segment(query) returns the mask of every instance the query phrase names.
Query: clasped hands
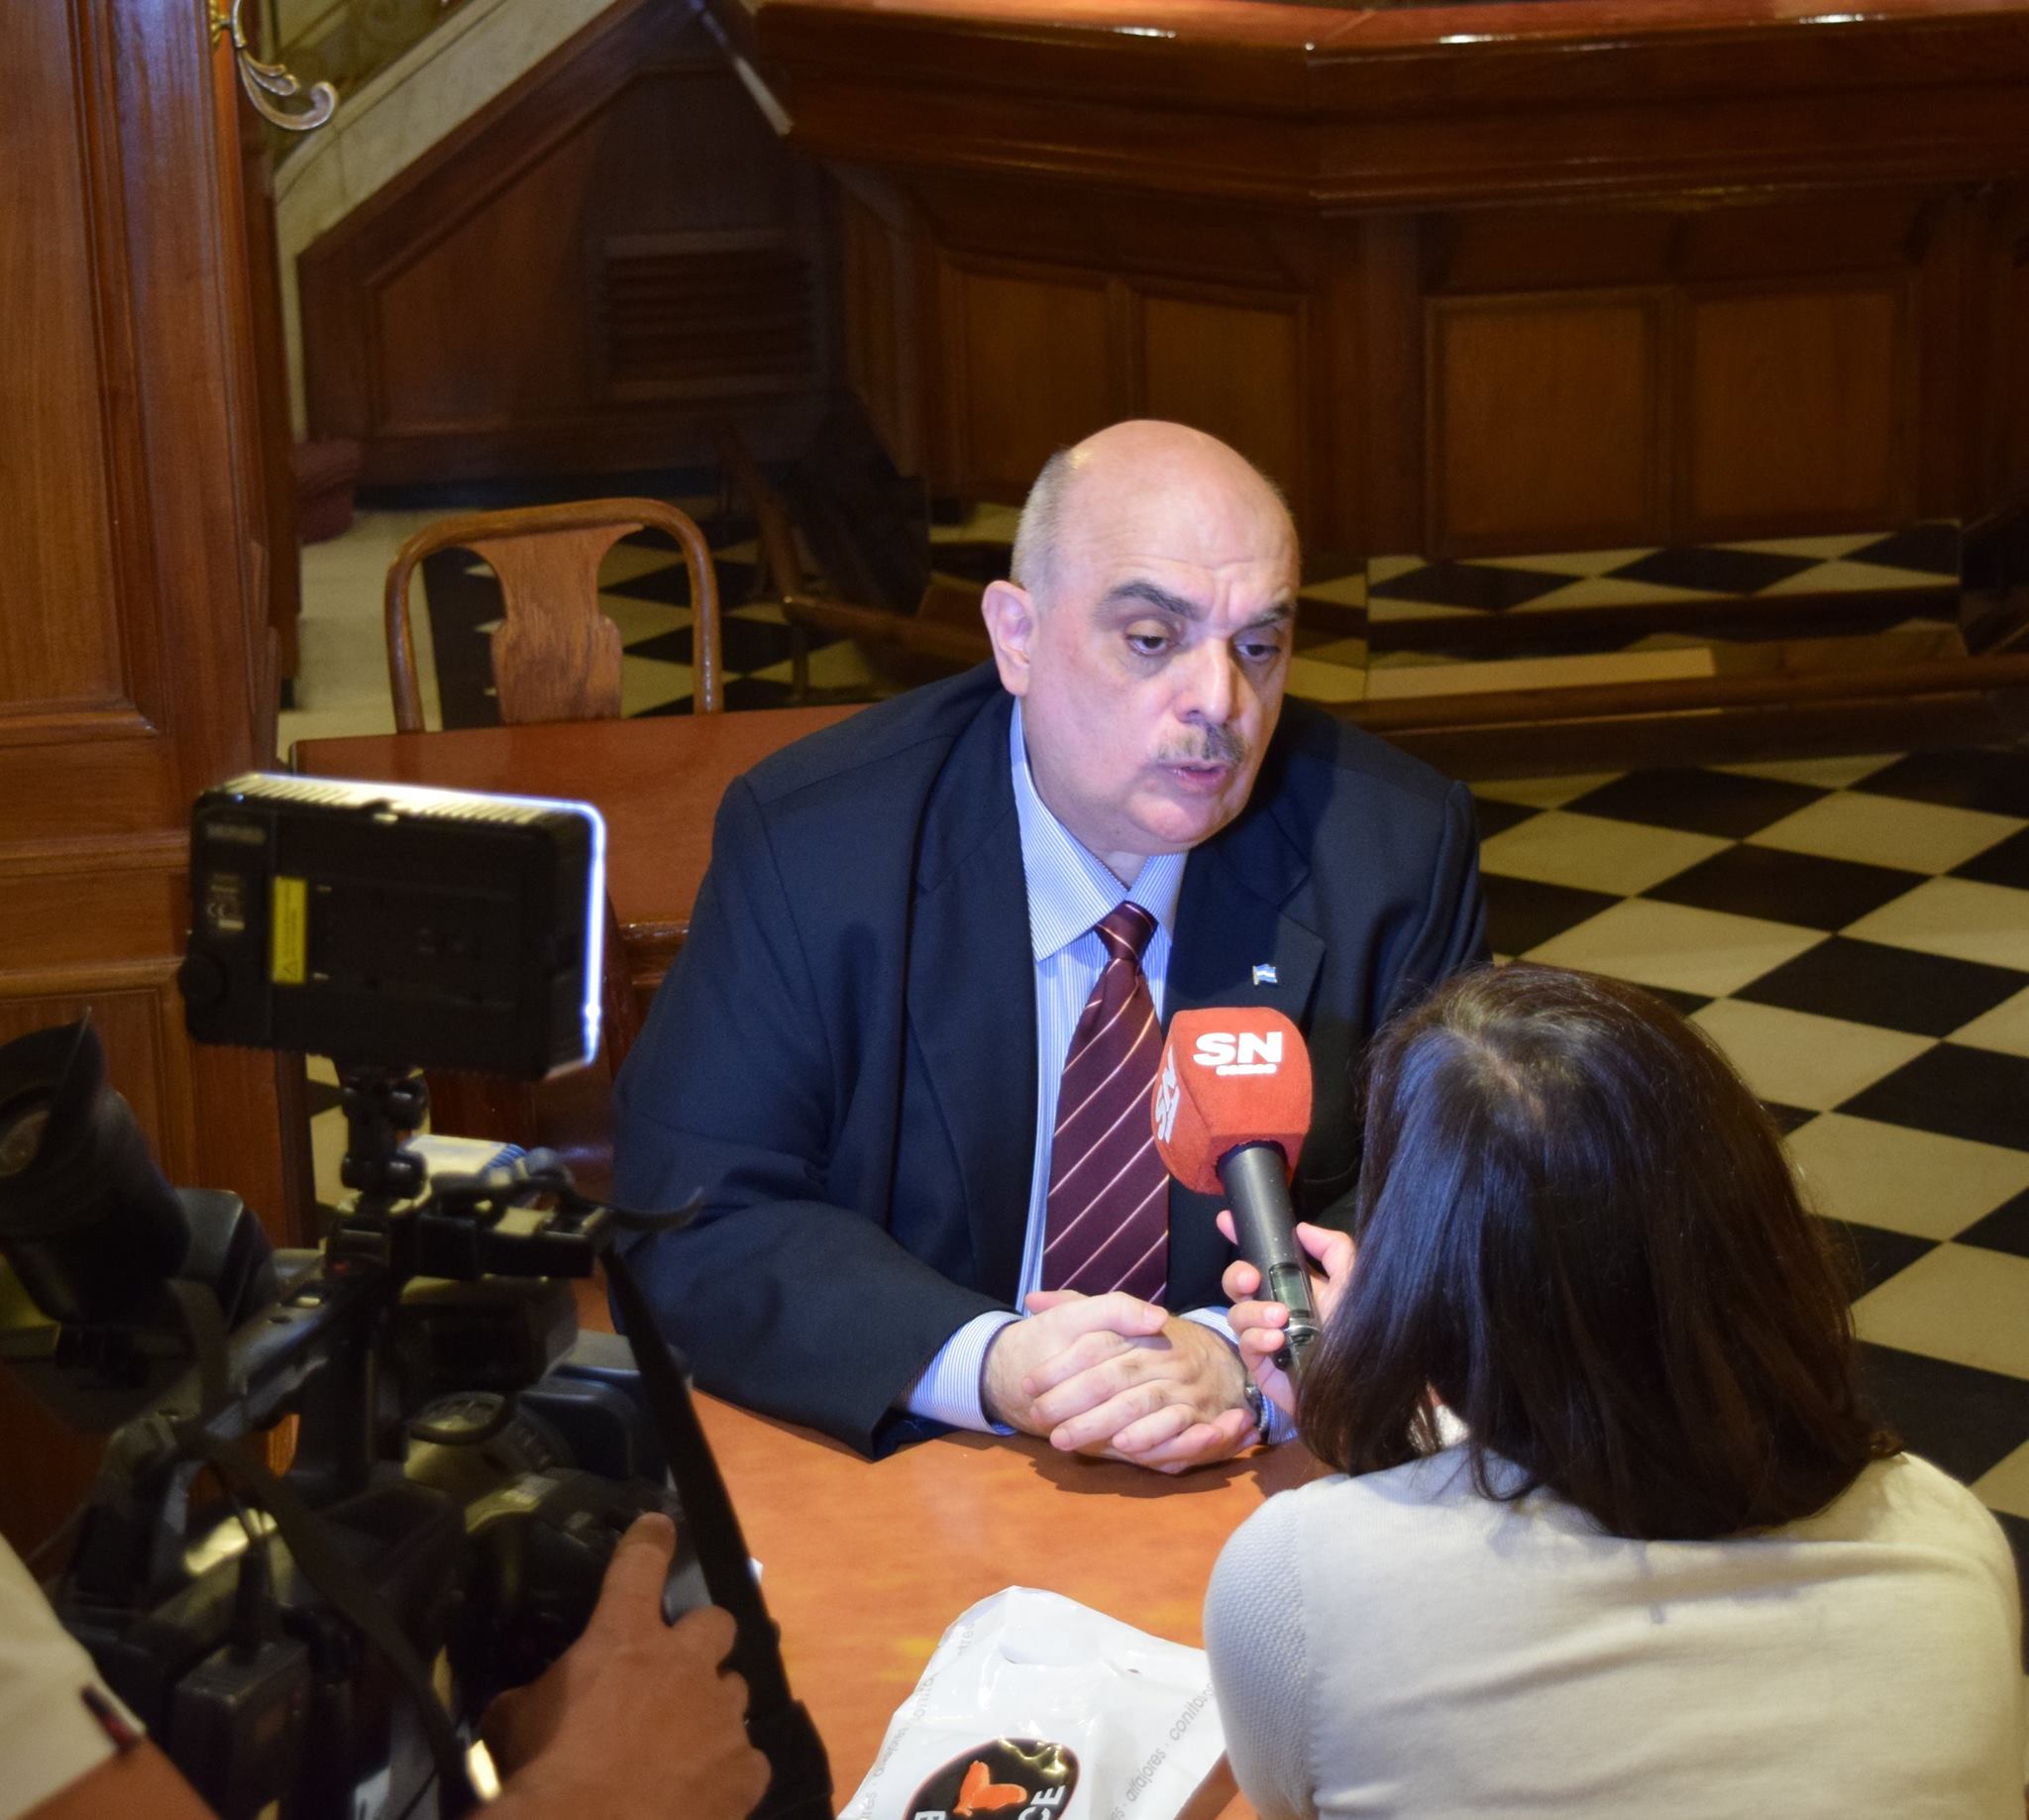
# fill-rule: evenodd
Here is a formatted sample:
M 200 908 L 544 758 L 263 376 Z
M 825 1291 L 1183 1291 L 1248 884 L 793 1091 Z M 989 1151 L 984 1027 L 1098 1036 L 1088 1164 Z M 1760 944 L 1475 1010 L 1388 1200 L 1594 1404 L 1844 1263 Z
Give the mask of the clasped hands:
M 1243 1369 L 1232 1346 L 1218 1333 L 1120 1290 L 1095 1296 L 1054 1289 L 1027 1296 L 1028 1318 L 1004 1326 L 987 1354 L 981 1392 L 988 1417 L 1047 1440 L 1061 1450 L 1098 1454 L 1173 1473 L 1231 1455 L 1255 1438 L 1255 1421 L 1245 1402 Z
M 1289 1313 L 1280 1303 L 1253 1300 L 1262 1282 L 1257 1268 L 1237 1258 L 1224 1272 L 1222 1285 L 1234 1302 L 1228 1316 L 1238 1349 L 1213 1328 L 1171 1315 L 1159 1306 L 1116 1290 L 1094 1298 L 1065 1290 L 1032 1292 L 1026 1299 L 1029 1317 L 1001 1329 L 987 1354 L 982 1391 L 989 1418 L 1048 1440 L 1055 1447 L 1136 1463 L 1172 1474 L 1228 1457 L 1256 1439 L 1256 1423 L 1244 1399 L 1244 1378 L 1250 1374 L 1268 1399 L 1293 1414 L 1295 1389 L 1276 1362 Z M 1340 1231 L 1299 1223 L 1296 1237 L 1323 1271 L 1313 1277 L 1313 1302 L 1321 1324 L 1328 1318 L 1352 1268 L 1353 1242 Z M 1228 1240 L 1236 1238 L 1229 1211 L 1217 1218 Z

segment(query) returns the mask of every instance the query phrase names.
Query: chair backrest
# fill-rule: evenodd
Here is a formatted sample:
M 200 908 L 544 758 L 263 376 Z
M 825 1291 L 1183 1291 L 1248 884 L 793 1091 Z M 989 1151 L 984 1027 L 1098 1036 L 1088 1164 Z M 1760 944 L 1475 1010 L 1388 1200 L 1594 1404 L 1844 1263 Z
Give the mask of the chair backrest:
M 693 618 L 694 706 L 709 713 L 722 707 L 719 607 L 714 567 L 702 534 L 687 514 L 659 501 L 631 496 L 461 515 L 426 526 L 404 542 L 389 569 L 385 587 L 385 634 L 397 728 L 419 732 L 424 727 L 408 602 L 411 574 L 423 559 L 447 548 L 468 548 L 492 567 L 503 596 L 503 623 L 491 638 L 494 682 L 501 718 L 506 723 L 618 717 L 621 711 L 621 643 L 618 627 L 599 610 L 597 577 L 600 562 L 616 540 L 644 527 L 664 531 L 678 543 L 689 573 Z

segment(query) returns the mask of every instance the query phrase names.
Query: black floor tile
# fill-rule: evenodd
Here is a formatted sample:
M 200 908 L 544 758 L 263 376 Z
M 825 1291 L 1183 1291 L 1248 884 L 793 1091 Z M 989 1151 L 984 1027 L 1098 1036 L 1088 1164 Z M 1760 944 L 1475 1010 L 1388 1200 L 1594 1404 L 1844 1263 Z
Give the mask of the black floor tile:
M 314 1118 L 321 1114 L 341 1107 L 343 1103 L 343 1092 L 336 1084 L 308 1078 L 305 1082 L 305 1103 L 308 1116 Z
M 792 690 L 790 684 L 741 675 L 730 680 L 724 688 L 724 702 L 728 709 L 779 707 L 790 704 Z
M 724 671 L 739 674 L 790 661 L 796 641 L 791 627 L 766 621 L 730 616 L 720 619 L 721 660 Z M 634 642 L 626 647 L 627 656 L 685 664 L 693 662 L 694 629 L 687 626 Z
M 2029 754 L 1976 748 L 1914 752 L 1853 786 L 1857 791 L 2018 816 L 2029 816 Z
M 1658 586 L 1740 594 L 1750 594 L 1815 566 L 1816 559 L 1710 546 L 1659 549 L 1609 573 L 1614 579 L 1632 580 Z
M 1933 1240 L 1825 1216 L 1818 1217 L 1835 1252 L 1848 1272 L 1850 1290 L 1855 1299 L 1889 1279 L 1935 1247 Z
M 428 624 L 435 664 L 442 724 L 447 730 L 498 724 L 498 707 L 491 691 L 490 639 L 476 629 L 500 616 L 501 604 L 497 584 L 489 573 L 470 574 L 476 560 L 466 551 L 451 549 L 426 557 L 420 567 L 429 612 Z
M 675 606 L 690 605 L 689 569 L 680 561 L 673 561 L 667 566 L 625 580 L 602 585 L 601 591 L 633 599 Z M 752 597 L 759 578 L 755 565 L 719 560 L 714 563 L 721 605 L 726 608 L 742 604 Z
M 1818 788 L 1702 769 L 1666 768 L 1629 773 L 1563 805 L 1565 809 L 1736 839 L 1751 835 L 1830 793 Z
M 1913 525 L 1850 553 L 1844 561 L 1922 572 L 1956 579 L 1961 571 L 1962 543 L 1959 525 L 1949 521 L 1930 521 Z
M 1946 1036 L 2022 989 L 2029 977 L 2013 970 L 1939 956 L 1835 935 L 1731 995 L 1742 1000 L 1939 1037 Z
M 1475 796 L 1474 808 L 1479 837 L 1483 841 L 1543 811 L 1531 805 L 1513 803 Z
M 1364 623 L 1349 633 L 1324 619 L 1307 604 L 1299 607 L 1299 614 L 1292 636 L 1292 653 L 1302 655 L 1316 651 L 1319 647 L 1340 642 L 1346 638 L 1364 635 Z
M 1743 844 L 1722 851 L 1641 895 L 1650 899 L 1830 930 L 1840 929 L 1922 883 L 1925 875 L 1895 869 Z
M 1346 638 L 1366 636 L 1369 618 L 1364 606 L 1310 596 L 1300 592 L 1297 605 L 1297 627 L 1300 637 L 1312 637 L 1312 643 L 1331 642 Z
M 2029 1149 L 2029 1059 L 1946 1043 L 1937 1044 L 1838 1108 L 1851 1115 L 1993 1144 Z
M 1776 1101 L 1763 1101 L 1762 1106 L 1775 1124 L 1779 1133 L 1785 1136 L 1819 1116 L 1815 1110 L 1790 1106 Z
M 1483 876 L 1488 906 L 1489 944 L 1494 951 L 1516 957 L 1623 900 L 1608 894 L 1494 875 Z
M 2029 1190 L 2025 1190 L 1957 1235 L 1955 1242 L 1971 1244 L 2029 1257 Z
M 2023 829 L 1954 869 L 1952 876 L 1979 882 L 2029 890 L 2029 829 Z
M 1649 984 L 1640 984 L 1639 990 L 1670 1007 L 1686 1018 L 1713 1002 L 1710 997 Z
M 939 542 L 933 545 L 929 553 L 931 567 L 937 571 L 983 585 L 1009 578 L 1012 555 L 1012 544 L 995 540 Z
M 1491 611 L 1516 607 L 1581 578 L 1474 564 L 1443 562 L 1425 565 L 1367 588 L 1369 599 L 1390 599 Z
M 1983 1474 L 2029 1438 L 2029 1381 L 1876 1344 L 1860 1343 L 1862 1384 L 1876 1415 L 1898 1431 L 1906 1446 L 1967 1483 Z

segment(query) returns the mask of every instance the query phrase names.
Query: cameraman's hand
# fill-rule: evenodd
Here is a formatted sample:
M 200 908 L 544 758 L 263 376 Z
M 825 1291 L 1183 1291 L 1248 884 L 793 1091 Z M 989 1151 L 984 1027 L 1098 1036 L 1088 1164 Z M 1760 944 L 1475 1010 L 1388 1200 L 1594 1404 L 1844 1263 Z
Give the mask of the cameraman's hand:
M 661 1618 L 662 1589 L 676 1549 L 676 1532 L 668 1517 L 651 1512 L 638 1518 L 622 1538 L 606 1571 L 598 1603 L 582 1637 L 532 1684 L 499 1696 L 482 1716 L 481 1733 L 503 1781 L 502 1794 L 489 1810 L 507 1820 L 635 1820 L 682 1814 L 699 1820 L 744 1820 L 761 1798 L 770 1779 L 767 1760 L 749 1745 L 743 1724 L 748 1691 L 742 1678 L 719 1667 L 735 1641 L 732 1617 L 716 1607 L 689 1613 L 672 1627 Z

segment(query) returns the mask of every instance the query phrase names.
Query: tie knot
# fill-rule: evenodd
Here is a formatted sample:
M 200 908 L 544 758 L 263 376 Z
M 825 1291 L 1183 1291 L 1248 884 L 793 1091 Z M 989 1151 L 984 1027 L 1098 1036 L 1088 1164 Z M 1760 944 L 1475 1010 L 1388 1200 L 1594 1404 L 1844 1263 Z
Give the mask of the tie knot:
M 1129 901 L 1123 901 L 1095 926 L 1111 957 L 1138 961 L 1156 927 L 1156 920 L 1145 909 Z

